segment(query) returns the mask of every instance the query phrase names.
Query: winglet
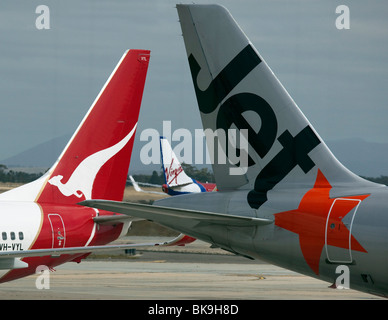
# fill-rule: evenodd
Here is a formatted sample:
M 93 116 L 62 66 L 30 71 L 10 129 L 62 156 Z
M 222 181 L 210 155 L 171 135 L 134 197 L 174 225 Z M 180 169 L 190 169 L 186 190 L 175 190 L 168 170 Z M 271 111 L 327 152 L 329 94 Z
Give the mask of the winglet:
M 87 200 L 77 203 L 80 205 L 109 211 L 154 221 L 163 225 L 179 229 L 178 225 L 189 222 L 191 225 L 200 223 L 231 226 L 246 227 L 250 227 L 258 225 L 265 225 L 274 223 L 272 219 L 241 216 L 217 213 L 192 210 L 151 205 L 115 201 L 99 200 Z

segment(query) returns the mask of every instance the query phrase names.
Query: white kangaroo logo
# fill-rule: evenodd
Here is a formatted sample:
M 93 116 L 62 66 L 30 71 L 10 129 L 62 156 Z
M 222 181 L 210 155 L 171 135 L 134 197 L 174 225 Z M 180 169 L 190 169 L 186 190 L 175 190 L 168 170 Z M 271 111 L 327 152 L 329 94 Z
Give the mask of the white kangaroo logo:
M 128 142 L 134 134 L 137 124 L 137 122 L 128 135 L 116 144 L 110 147 L 95 153 L 83 160 L 74 171 L 68 181 L 64 185 L 61 181 L 63 177 L 62 175 L 58 175 L 51 178 L 48 182 L 52 185 L 56 186 L 64 196 L 68 197 L 74 195 L 80 198 L 84 195 L 86 200 L 90 200 L 92 192 L 94 181 L 98 173 L 103 165 L 120 151 Z

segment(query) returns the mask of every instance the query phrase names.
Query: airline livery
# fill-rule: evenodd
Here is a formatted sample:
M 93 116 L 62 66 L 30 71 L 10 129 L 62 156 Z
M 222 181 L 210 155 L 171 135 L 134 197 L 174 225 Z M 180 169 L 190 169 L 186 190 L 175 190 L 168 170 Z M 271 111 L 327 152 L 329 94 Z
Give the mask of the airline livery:
M 79 262 L 93 251 L 131 248 L 143 245 L 105 245 L 126 234 L 133 219 L 101 210 L 86 208 L 76 204 L 81 201 L 97 198 L 121 201 L 123 197 L 143 92 L 150 56 L 150 50 L 129 50 L 124 54 L 83 120 L 57 161 L 45 175 L 35 181 L 4 193 L 0 195 L 0 282 L 12 280 L 35 273 L 38 266 L 43 265 L 50 268 L 69 261 Z
M 190 193 L 204 192 L 208 192 L 217 191 L 216 183 L 200 182 L 188 176 L 183 169 L 175 153 L 172 149 L 167 139 L 163 137 L 160 137 L 160 145 L 161 151 L 162 165 L 165 181 L 165 183 L 161 186 L 164 192 L 170 195 L 180 195 Z
M 338 266 L 346 266 L 349 270 L 349 280 L 350 288 L 384 296 L 388 296 L 388 210 L 388 187 L 365 180 L 352 173 L 338 161 L 284 88 L 264 60 L 227 10 L 219 5 L 177 5 L 178 12 L 193 82 L 204 129 L 213 130 L 227 130 L 231 127 L 248 131 L 248 166 L 240 175 L 230 174 L 230 168 L 238 168 L 236 161 L 218 162 L 216 156 L 213 168 L 219 192 L 207 192 L 184 195 L 158 200 L 153 206 L 127 203 L 116 201 L 93 200 L 83 201 L 84 205 L 149 219 L 166 226 L 229 251 L 252 259 L 259 258 L 288 269 L 334 283 L 339 275 L 336 271 Z

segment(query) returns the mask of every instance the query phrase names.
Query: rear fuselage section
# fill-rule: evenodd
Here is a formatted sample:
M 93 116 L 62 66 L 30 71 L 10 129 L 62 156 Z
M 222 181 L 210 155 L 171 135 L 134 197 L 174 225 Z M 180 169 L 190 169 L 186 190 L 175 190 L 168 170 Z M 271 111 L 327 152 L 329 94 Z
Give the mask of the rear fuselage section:
M 94 245 L 103 245 L 115 240 L 119 237 L 124 229 L 122 222 L 115 225 L 98 225 L 92 219 L 97 215 L 104 215 L 109 213 L 94 209 L 73 205 L 38 204 L 34 202 L 0 202 L 0 251 L 19 251 L 35 249 L 53 249 L 69 247 L 78 247 Z M 52 268 L 65 262 L 72 261 L 80 262 L 81 258 L 86 257 L 88 253 L 84 254 L 66 254 L 58 256 L 32 257 L 23 258 L 22 261 L 28 264 L 28 268 L 12 269 L 0 269 L 0 282 L 5 282 L 29 275 L 35 273 L 38 266 L 43 265 L 49 268 Z
M 159 200 L 157 205 L 245 216 L 271 219 L 274 223 L 261 226 L 239 227 L 201 223 L 186 226 L 183 220 L 179 231 L 239 255 L 254 259 L 262 259 L 279 266 L 332 283 L 339 277 L 337 266 L 345 266 L 349 271 L 350 288 L 381 295 L 388 294 L 388 212 L 388 187 L 376 187 L 361 192 L 353 191 L 349 193 L 344 190 L 320 190 L 315 194 L 309 189 L 291 189 L 275 190 L 270 194 L 268 202 L 256 211 L 247 204 L 247 190 L 196 194 Z

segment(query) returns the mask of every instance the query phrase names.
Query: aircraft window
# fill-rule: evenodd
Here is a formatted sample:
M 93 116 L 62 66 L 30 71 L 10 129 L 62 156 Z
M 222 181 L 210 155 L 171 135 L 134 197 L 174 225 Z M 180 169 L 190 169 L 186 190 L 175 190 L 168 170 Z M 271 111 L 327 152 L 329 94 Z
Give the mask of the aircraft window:
M 19 232 L 19 240 L 23 240 L 24 239 L 24 235 L 23 232 Z
M 10 233 L 11 240 L 15 240 L 15 233 L 13 232 Z
M 7 240 L 7 233 L 6 232 L 2 232 L 2 238 L 3 240 Z

